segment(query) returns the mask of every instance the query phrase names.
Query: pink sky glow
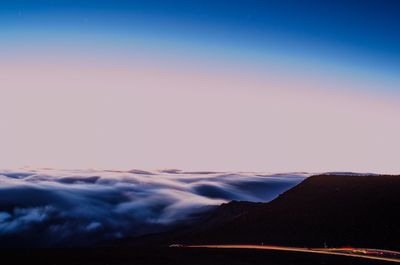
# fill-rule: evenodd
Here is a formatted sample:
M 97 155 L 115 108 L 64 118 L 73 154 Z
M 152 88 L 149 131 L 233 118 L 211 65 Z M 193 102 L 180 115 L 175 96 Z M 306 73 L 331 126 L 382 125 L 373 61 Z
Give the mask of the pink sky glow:
M 28 58 L 17 61 L 0 61 L 0 168 L 28 166 L 36 167 L 131 169 L 177 168 L 193 170 L 231 170 L 281 172 L 286 171 L 349 171 L 389 173 L 399 173 L 400 127 L 400 106 L 391 97 L 371 95 L 358 89 L 378 85 L 354 80 L 350 80 L 276 69 L 254 72 L 228 68 L 220 70 L 198 66 L 185 62 L 173 62 L 153 59 L 149 60 L 139 59 L 129 62 L 119 62 L 106 59 L 84 60 L 64 58 L 62 62 L 43 58 L 40 62 Z

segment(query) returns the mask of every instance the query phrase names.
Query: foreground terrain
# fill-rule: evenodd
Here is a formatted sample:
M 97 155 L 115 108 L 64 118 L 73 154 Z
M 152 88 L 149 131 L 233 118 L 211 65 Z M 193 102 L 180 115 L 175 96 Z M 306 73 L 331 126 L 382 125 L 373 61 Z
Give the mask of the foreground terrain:
M 362 265 L 395 264 L 396 263 L 379 260 L 369 260 L 351 257 L 328 255 L 312 253 L 290 252 L 275 250 L 239 249 L 205 249 L 195 248 L 141 247 L 135 247 L 133 248 L 93 248 L 71 249 L 47 249 L 25 250 L 16 250 L 0 251 L 2 259 L 2 263 L 10 265 L 23 264 L 58 265 L 126 265 L 130 264 L 141 265 L 201 265 L 205 264 L 240 265 L 253 264 L 276 265 L 335 265 L 339 264 L 348 265 Z

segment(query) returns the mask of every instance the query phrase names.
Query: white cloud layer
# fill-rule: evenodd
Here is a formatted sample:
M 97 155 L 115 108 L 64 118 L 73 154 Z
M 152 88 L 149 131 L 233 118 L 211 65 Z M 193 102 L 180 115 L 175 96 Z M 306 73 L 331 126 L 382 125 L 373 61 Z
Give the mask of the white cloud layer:
M 157 171 L 150 172 L 137 170 L 127 171 L 101 171 L 97 170 L 75 171 L 47 170 L 26 170 L 20 171 L 6 170 L 0 171 L 0 241 L 2 246 L 12 245 L 19 246 L 52 246 L 74 244 L 82 245 L 112 239 L 158 231 L 175 224 L 193 220 L 195 215 L 209 208 L 231 200 L 262 201 L 269 201 L 281 193 L 300 182 L 307 175 L 298 173 L 273 175 L 255 173 L 215 172 L 184 172 L 175 170 Z

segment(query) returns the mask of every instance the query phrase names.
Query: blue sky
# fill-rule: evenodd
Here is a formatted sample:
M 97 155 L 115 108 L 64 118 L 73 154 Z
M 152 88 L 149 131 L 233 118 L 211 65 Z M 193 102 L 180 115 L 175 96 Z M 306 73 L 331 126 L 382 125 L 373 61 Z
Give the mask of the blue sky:
M 397 75 L 400 61 L 400 20 L 398 15 L 400 4 L 396 1 L 220 1 L 156 1 L 93 1 L 18 1 L 1 1 L 0 6 L 0 18 L 2 31 L 17 38 L 30 37 L 24 41 L 39 41 L 34 37 L 78 39 L 87 34 L 97 34 L 107 41 L 122 42 L 129 38 L 157 41 L 159 46 L 173 42 L 188 49 L 198 46 L 206 47 L 211 46 L 219 52 L 226 47 L 230 48 L 241 54 L 256 52 L 261 55 L 271 53 L 297 56 L 305 60 L 317 58 L 325 59 L 327 64 L 340 64 L 369 69 L 391 75 Z M 3 39 L 11 36 L 3 34 Z

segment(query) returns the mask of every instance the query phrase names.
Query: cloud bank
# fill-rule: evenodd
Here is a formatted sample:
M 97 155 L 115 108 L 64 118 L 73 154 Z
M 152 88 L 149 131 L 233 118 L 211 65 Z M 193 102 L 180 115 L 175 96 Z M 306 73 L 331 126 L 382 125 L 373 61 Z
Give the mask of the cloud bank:
M 139 170 L 123 171 L 106 171 L 90 170 L 82 171 L 45 169 L 43 170 L 25 170 L 21 171 L 5 170 L 0 171 L 0 246 L 43 246 L 86 245 L 101 241 L 156 232 L 176 224 L 193 220 L 197 214 L 219 204 L 232 200 L 261 201 L 270 201 L 281 193 L 302 181 L 307 175 L 297 173 L 276 175 L 252 173 L 183 172 L 178 170 L 146 171 Z

